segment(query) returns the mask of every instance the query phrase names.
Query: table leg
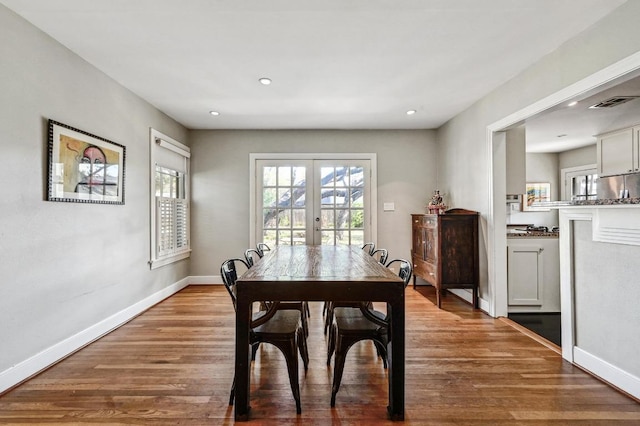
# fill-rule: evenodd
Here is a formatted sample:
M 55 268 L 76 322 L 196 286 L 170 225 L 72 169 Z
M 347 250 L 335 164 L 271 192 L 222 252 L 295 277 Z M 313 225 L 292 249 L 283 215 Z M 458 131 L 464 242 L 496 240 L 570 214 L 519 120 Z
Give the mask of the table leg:
M 405 312 L 404 293 L 401 298 L 388 304 L 388 308 L 391 313 L 390 335 L 389 346 L 387 352 L 389 354 L 388 361 L 389 399 L 388 413 L 391 420 L 404 420 L 404 389 L 405 367 Z
M 248 420 L 250 407 L 249 405 L 250 391 L 250 356 L 249 327 L 251 319 L 251 304 L 246 297 L 241 296 L 242 292 L 238 290 L 237 295 L 236 318 L 236 342 L 235 365 L 235 421 L 244 421 Z

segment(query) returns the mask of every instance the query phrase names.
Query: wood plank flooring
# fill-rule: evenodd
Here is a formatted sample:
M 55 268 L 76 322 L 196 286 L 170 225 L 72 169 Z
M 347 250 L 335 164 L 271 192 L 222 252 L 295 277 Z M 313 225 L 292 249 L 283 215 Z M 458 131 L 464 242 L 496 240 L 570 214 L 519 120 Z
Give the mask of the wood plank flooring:
M 234 424 L 232 407 L 227 404 L 233 377 L 234 353 L 234 316 L 232 304 L 223 286 L 190 286 L 106 336 L 0 397 L 0 424 L 96 424 L 223 425 Z M 561 359 L 557 353 L 526 336 L 503 321 L 493 319 L 452 296 L 445 297 L 442 311 L 434 307 L 435 295 L 431 287 L 419 287 L 417 291 L 409 287 L 407 291 L 406 374 L 406 396 L 405 425 L 497 425 L 576 424 L 585 425 L 640 424 L 640 404 Z M 322 331 L 322 304 L 314 302 L 311 306 L 310 367 L 306 375 L 300 362 L 302 414 L 297 416 L 282 355 L 274 348 L 263 344 L 252 367 L 251 420 L 248 424 L 363 425 L 393 424 L 386 419 L 387 376 L 371 342 L 360 342 L 349 351 L 342 384 L 334 409 L 329 407 L 332 367 L 326 367 L 326 339 Z

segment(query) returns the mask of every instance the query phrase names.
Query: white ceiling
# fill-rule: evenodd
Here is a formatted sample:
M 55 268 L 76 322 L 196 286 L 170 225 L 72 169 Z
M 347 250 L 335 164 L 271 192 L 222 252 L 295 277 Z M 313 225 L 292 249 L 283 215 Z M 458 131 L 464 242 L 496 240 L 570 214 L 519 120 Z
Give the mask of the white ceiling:
M 567 103 L 554 107 L 525 121 L 526 129 L 527 152 L 560 152 L 585 146 L 596 144 L 597 140 L 596 135 L 615 130 L 640 124 L 640 80 L 639 73 L 635 72 L 608 83 L 574 99 L 578 104 L 569 107 Z M 639 97 L 610 108 L 602 108 L 594 109 L 589 107 L 614 97 L 635 97 Z
M 4 4 L 127 88 L 190 129 L 435 129 L 470 105 L 615 9 L 625 0 L 258 0 L 0 0 Z M 258 83 L 260 77 L 270 77 L 274 82 L 268 87 Z M 209 110 L 220 111 L 219 117 L 210 116 Z M 405 111 L 413 109 L 418 113 L 408 116 Z

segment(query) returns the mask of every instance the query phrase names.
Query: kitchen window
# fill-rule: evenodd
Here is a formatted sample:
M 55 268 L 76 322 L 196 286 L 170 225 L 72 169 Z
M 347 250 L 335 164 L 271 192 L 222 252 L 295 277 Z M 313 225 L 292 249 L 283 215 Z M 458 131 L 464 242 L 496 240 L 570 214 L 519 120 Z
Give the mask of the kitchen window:
M 598 177 L 596 165 L 588 165 L 562 169 L 561 174 L 564 183 L 561 196 L 562 200 L 593 200 L 597 198 L 597 187 Z

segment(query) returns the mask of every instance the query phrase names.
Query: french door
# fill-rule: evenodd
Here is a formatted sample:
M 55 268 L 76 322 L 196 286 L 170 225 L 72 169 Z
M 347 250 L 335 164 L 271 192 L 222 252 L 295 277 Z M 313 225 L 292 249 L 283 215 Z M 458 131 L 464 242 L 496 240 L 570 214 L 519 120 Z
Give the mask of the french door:
M 264 242 L 269 245 L 361 245 L 372 238 L 372 180 L 371 159 L 367 158 L 268 158 L 270 159 L 255 159 L 255 241 Z

